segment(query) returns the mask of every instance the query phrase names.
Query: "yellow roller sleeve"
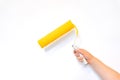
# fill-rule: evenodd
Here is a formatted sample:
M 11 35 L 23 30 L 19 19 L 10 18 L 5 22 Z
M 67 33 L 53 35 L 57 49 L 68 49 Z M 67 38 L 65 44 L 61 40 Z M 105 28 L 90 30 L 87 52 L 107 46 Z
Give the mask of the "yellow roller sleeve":
M 38 41 L 39 45 L 43 48 L 52 42 L 57 39 L 61 36 L 68 32 L 69 31 L 76 26 L 69 20 L 69 21 L 59 27 L 45 36 L 39 40 Z

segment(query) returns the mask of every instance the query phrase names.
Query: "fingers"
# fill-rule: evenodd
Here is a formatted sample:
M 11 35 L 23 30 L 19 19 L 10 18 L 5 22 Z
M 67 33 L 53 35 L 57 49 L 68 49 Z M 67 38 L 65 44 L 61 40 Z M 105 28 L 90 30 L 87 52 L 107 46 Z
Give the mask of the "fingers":
M 82 62 L 83 62 L 83 57 L 81 57 L 79 52 L 75 50 L 74 49 L 74 54 L 79 61 Z
M 77 57 L 77 59 L 81 62 L 83 62 L 83 57 Z

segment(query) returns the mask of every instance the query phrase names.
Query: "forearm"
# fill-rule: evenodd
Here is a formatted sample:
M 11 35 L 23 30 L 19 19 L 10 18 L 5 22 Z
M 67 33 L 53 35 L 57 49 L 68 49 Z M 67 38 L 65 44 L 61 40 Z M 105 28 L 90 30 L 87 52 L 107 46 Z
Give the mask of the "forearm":
M 96 73 L 97 71 L 97 73 L 102 79 L 103 80 L 120 80 L 120 74 L 109 67 L 107 66 L 103 63 L 94 57 L 94 58 L 89 61 L 89 63 L 94 70 Z
M 79 49 L 74 51 L 75 55 L 80 62 L 84 59 L 80 57 L 79 54 L 82 54 L 87 61 L 88 63 L 93 69 L 102 79 L 103 80 L 120 80 L 120 74 L 114 70 L 107 66 L 99 60 L 92 55 L 87 51 L 83 49 Z

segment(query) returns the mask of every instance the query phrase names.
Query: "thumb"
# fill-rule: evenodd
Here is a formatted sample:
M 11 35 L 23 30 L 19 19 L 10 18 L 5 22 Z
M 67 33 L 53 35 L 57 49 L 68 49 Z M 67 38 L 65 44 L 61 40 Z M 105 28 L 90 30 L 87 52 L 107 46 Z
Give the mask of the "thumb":
M 76 51 L 83 55 L 88 62 L 94 57 L 91 53 L 84 49 L 79 49 Z

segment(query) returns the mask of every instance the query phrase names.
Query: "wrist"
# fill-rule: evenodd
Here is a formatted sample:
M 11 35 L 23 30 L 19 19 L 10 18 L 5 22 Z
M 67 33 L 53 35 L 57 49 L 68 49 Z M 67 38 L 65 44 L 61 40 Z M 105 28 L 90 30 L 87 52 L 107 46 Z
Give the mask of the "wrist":
M 90 65 L 93 64 L 96 60 L 96 59 L 93 55 L 92 57 L 90 57 L 86 59 L 89 65 L 90 63 Z

